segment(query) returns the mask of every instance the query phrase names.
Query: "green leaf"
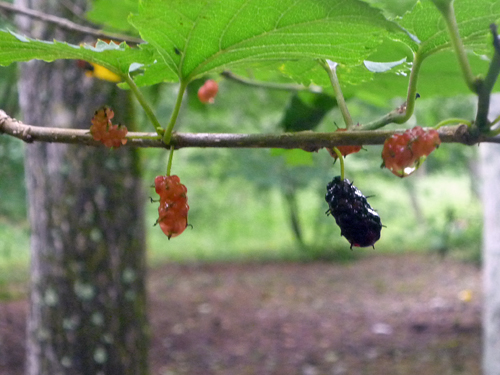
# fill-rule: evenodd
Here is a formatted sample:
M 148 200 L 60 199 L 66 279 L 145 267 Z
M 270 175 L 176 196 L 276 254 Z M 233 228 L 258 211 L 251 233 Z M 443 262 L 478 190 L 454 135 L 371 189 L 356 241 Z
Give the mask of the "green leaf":
M 446 51 L 428 57 L 422 66 L 417 85 L 417 90 L 423 99 L 439 96 L 449 97 L 461 94 L 471 94 L 465 82 L 461 77 L 461 73 L 456 56 L 452 51 Z M 399 75 L 383 73 L 375 75 L 373 80 L 362 84 L 356 87 L 355 96 L 360 99 L 370 102 L 380 104 L 381 101 L 390 99 L 398 96 L 402 98 L 406 98 L 408 83 L 408 73 L 401 71 Z M 489 62 L 477 55 L 471 54 L 469 57 L 469 61 L 473 70 L 479 72 L 486 72 L 488 68 Z M 500 80 L 497 81 L 494 91 L 500 91 Z
M 299 83 L 306 86 L 314 85 L 323 87 L 324 91 L 333 96 L 334 95 L 329 77 L 321 66 L 316 60 L 299 60 L 287 62 L 271 62 L 249 65 L 245 70 L 244 67 L 233 69 L 231 70 L 240 75 L 258 80 L 269 80 L 274 82 L 287 83 Z M 345 95 L 352 91 L 352 86 L 371 80 L 373 75 L 362 63 L 355 66 L 339 65 L 336 71 Z
M 143 50 L 149 52 L 151 56 L 152 63 L 144 67 L 143 72 L 133 77 L 136 85 L 141 86 L 148 86 L 156 84 L 162 82 L 174 82 L 178 80 L 178 77 L 175 71 L 168 69 L 166 65 L 162 61 L 163 59 L 156 49 L 152 45 L 148 44 L 141 44 L 139 47 Z
M 110 28 L 124 32 L 136 34 L 137 32 L 126 20 L 131 13 L 136 13 L 138 9 L 139 0 L 94 0 L 91 4 L 91 8 L 86 15 L 89 20 L 98 24 L 104 25 L 108 28 Z
M 417 3 L 411 12 L 405 14 L 397 23 L 403 27 L 410 35 L 395 34 L 396 39 L 402 40 L 410 46 L 415 53 L 417 49 L 422 56 L 427 56 L 437 52 L 451 48 L 450 39 L 443 17 L 434 4 L 430 0 L 424 0 Z M 500 22 L 500 0 L 481 0 L 467 1 L 463 0 L 453 2 L 454 6 L 457 23 L 460 33 L 464 45 L 480 53 L 484 53 L 491 49 L 488 47 L 490 33 L 489 24 Z
M 404 43 L 384 38 L 383 43 L 378 46 L 361 64 L 355 66 L 341 65 L 337 66 L 337 74 L 344 93 L 344 97 L 351 97 L 358 88 L 356 86 L 372 80 L 376 76 L 380 79 L 382 75 L 371 72 L 366 66 L 367 61 L 381 64 L 392 63 L 406 59 L 407 62 L 396 66 L 383 75 L 400 75 L 409 72 L 410 68 L 409 64 L 413 58 L 412 52 Z M 314 61 L 293 61 L 284 63 L 279 66 L 279 71 L 306 86 L 313 84 L 324 87 L 327 91 L 332 92 L 330 81 L 323 68 Z
M 453 0 L 431 0 L 436 7 L 442 12 L 446 12 L 449 10 L 453 3 Z
M 203 75 L 259 61 L 300 59 L 309 60 L 324 58 L 348 65 L 359 65 L 382 40 L 382 36 L 394 25 L 382 16 L 381 12 L 358 0 L 286 0 L 275 2 L 264 0 L 185 0 L 181 1 L 143 0 L 140 4 L 138 15 L 133 15 L 128 19 L 139 31 L 142 38 L 157 49 L 167 70 L 178 75 L 180 79 L 189 81 Z
M 429 0 L 423 0 L 416 5 L 414 9 L 397 22 L 413 36 L 413 40 L 409 35 L 391 33 L 390 37 L 406 43 L 414 53 L 418 51 L 425 60 L 420 71 L 417 85 L 417 89 L 423 98 L 428 98 L 434 96 L 450 96 L 470 93 L 470 89 L 462 78 L 462 73 L 458 65 L 456 55 L 452 52 L 450 40 L 444 19 L 434 4 Z M 468 51 L 468 60 L 473 72 L 477 74 L 486 74 L 488 69 L 489 61 L 481 55 L 491 56 L 492 50 L 489 32 L 489 23 L 500 18 L 500 0 L 462 0 L 454 2 L 457 21 L 463 41 Z M 356 97 L 375 103 L 397 96 L 406 97 L 409 71 L 405 69 L 400 70 L 396 68 L 397 75 L 385 73 L 373 75 L 373 81 L 364 83 L 360 86 L 354 88 Z M 385 58 L 385 49 L 389 52 L 388 56 L 394 60 L 404 55 L 404 51 L 398 52 L 391 44 L 384 43 L 378 49 L 377 53 L 368 58 L 372 61 L 392 61 Z M 499 91 L 500 85 L 498 81 L 493 91 Z M 411 57 L 407 55 L 410 63 Z
M 295 132 L 299 131 L 312 130 L 317 127 L 323 118 L 336 104 L 335 98 L 325 94 L 319 94 L 308 92 L 299 92 L 292 95 L 289 103 L 286 108 L 284 116 L 280 124 L 284 131 L 289 132 Z
M 392 0 L 363 0 L 375 7 L 383 10 L 385 15 L 389 18 L 392 19 L 398 16 L 402 16 L 414 6 L 417 0 L 396 0 L 398 1 Z
M 153 56 L 147 49 L 131 48 L 125 43 L 117 44 L 112 42 L 110 44 L 100 41 L 94 47 L 86 44 L 79 46 L 56 41 L 52 42 L 42 41 L 31 39 L 21 35 L 6 31 L 0 30 L 0 65 L 7 66 L 14 62 L 31 60 L 36 59 L 50 62 L 59 59 L 80 59 L 100 65 L 118 74 L 124 75 L 128 74 L 130 67 L 138 64 L 145 65 L 153 63 Z

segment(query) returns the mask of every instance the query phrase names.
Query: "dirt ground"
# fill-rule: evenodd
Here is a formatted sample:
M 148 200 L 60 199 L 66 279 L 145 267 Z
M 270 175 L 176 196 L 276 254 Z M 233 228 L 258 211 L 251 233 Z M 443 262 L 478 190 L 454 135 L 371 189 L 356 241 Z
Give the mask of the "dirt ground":
M 153 375 L 250 375 L 315 375 L 368 374 L 372 375 L 427 374 L 479 374 L 481 349 L 481 291 L 480 270 L 475 266 L 447 259 L 441 260 L 432 255 L 373 255 L 350 263 L 299 263 L 166 265 L 151 271 L 149 278 L 150 319 L 153 333 L 150 360 Z M 0 304 L 0 375 L 21 375 L 23 369 L 24 323 L 27 307 L 25 300 Z

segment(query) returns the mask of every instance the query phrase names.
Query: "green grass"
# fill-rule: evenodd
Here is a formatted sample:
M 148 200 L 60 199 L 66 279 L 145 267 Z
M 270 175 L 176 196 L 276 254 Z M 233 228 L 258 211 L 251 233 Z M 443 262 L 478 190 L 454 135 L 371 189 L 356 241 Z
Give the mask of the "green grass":
M 0 301 L 16 299 L 25 296 L 26 292 L 26 282 L 28 279 L 29 255 L 29 232 L 26 225 L 18 223 L 14 224 L 8 222 L 0 219 Z

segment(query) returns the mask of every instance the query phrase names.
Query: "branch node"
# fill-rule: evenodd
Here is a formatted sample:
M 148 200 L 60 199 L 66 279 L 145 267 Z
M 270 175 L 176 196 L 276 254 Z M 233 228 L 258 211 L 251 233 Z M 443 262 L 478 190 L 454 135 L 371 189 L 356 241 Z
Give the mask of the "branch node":
M 475 134 L 475 132 L 471 132 L 471 128 L 464 124 L 460 124 L 456 130 L 456 134 L 461 143 L 471 146 L 479 142 L 479 133 Z
M 22 130 L 22 140 L 26 143 L 33 143 L 34 141 L 34 139 L 30 132 L 31 131 L 31 127 L 27 127 Z

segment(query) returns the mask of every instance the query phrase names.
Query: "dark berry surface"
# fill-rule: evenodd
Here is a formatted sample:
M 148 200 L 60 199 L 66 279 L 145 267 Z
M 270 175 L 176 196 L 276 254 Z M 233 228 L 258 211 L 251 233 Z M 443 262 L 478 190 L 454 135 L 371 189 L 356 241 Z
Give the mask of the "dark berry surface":
M 362 247 L 373 246 L 375 242 L 379 239 L 382 226 L 379 215 L 372 209 L 366 198 L 358 188 L 357 188 L 347 179 L 342 180 L 340 176 L 336 176 L 327 186 L 327 191 L 325 199 L 329 206 L 327 213 L 333 216 L 341 230 L 341 235 L 345 237 L 352 246 Z

